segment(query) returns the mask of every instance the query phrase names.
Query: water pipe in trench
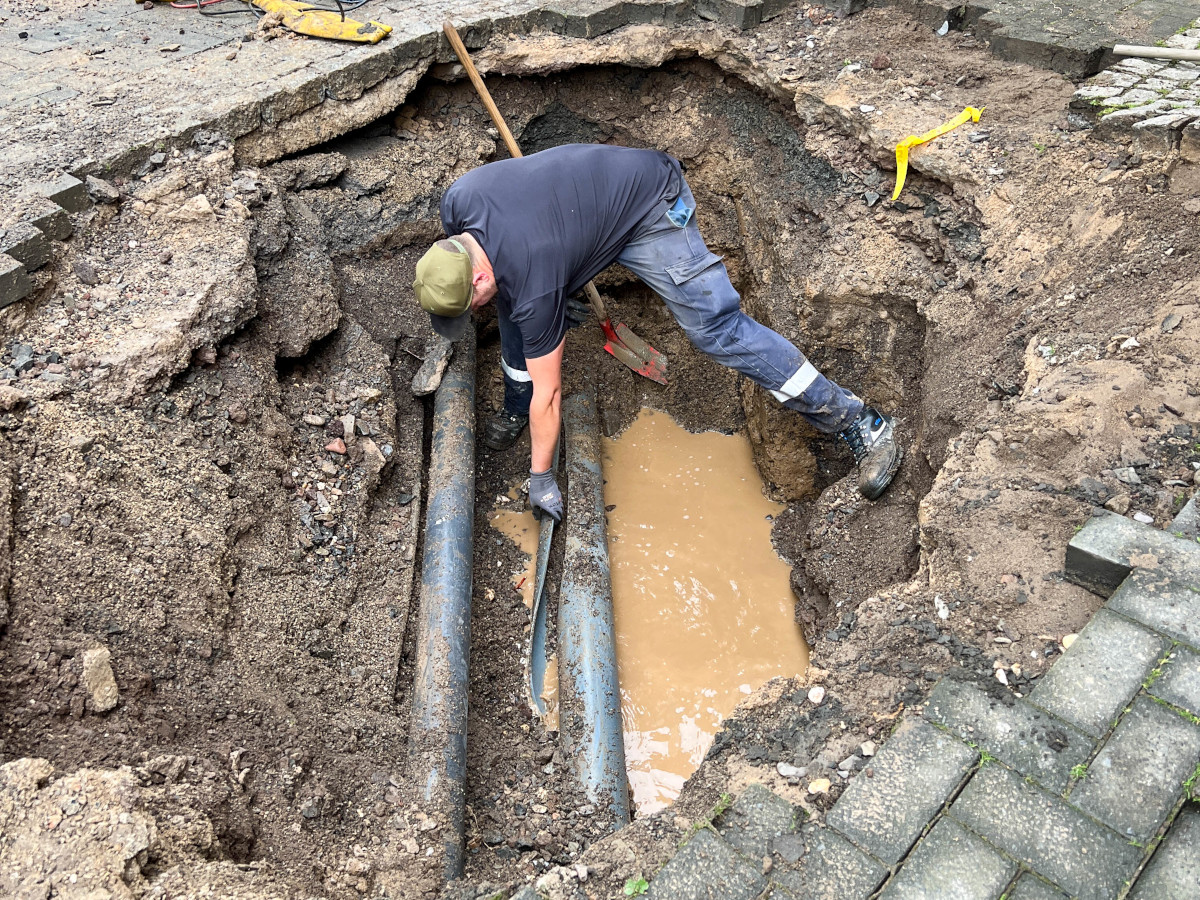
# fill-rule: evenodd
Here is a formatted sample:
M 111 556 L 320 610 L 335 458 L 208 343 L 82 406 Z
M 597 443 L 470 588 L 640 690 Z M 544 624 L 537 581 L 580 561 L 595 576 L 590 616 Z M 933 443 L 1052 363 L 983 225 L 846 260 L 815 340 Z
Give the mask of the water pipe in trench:
M 560 733 L 566 757 L 574 761 L 577 776 L 591 803 L 610 805 L 616 828 L 629 824 L 629 800 L 623 740 L 611 586 L 604 504 L 598 412 L 593 388 L 568 397 L 563 403 L 568 490 L 563 573 L 558 615 Z
M 416 675 L 409 743 L 409 772 L 425 803 L 442 828 L 444 839 L 444 876 L 448 881 L 463 875 L 468 682 L 473 554 L 473 532 L 475 477 L 475 347 L 473 334 L 456 344 L 454 354 L 435 396 L 427 493 L 428 499 L 424 539 L 417 645 Z

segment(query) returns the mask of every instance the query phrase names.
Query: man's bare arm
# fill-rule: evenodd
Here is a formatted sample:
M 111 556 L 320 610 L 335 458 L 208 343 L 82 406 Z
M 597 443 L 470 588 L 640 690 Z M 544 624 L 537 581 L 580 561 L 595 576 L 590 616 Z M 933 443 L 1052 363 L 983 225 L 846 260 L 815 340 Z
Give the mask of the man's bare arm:
M 561 370 L 564 342 L 560 343 L 554 350 L 544 356 L 526 359 L 526 367 L 533 384 L 533 396 L 530 407 L 531 461 L 531 472 L 543 472 L 550 469 L 560 429 L 561 413 Z

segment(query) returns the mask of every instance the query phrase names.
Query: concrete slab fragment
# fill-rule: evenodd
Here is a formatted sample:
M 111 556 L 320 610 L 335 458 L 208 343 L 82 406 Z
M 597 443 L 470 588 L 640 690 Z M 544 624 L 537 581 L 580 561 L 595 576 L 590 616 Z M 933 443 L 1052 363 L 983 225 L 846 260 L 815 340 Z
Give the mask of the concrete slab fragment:
M 1008 896 L 1008 900 L 1068 900 L 1067 895 L 1031 873 L 1026 872 L 1019 880 L 1016 886 Z
M 976 743 L 1022 774 L 1034 777 L 1039 783 L 1057 792 L 1066 788 L 1073 766 L 1086 762 L 1094 747 L 1094 741 L 1062 720 L 1041 711 L 1004 691 L 992 694 L 969 682 L 944 677 L 936 685 L 928 701 L 926 718 L 945 726 L 962 740 Z
M 796 829 L 796 812 L 790 803 L 776 795 L 764 786 L 755 784 L 750 786 L 739 795 L 733 805 L 720 816 L 716 824 L 717 830 L 727 843 L 748 856 L 758 858 L 768 854 L 773 841 L 779 836 L 793 833 Z
M 1016 865 L 996 852 L 980 839 L 949 819 L 942 818 L 920 842 L 897 875 L 886 886 L 878 900 L 940 900 L 951 897 L 957 900 L 993 900 L 1001 894 L 1016 872 Z
M 1030 696 L 1030 700 L 1094 738 L 1100 738 L 1110 729 L 1115 718 L 1134 696 L 1168 646 L 1162 638 L 1102 608 L 1081 632 L 1075 642 L 1042 679 Z
M 886 863 L 893 864 L 902 857 L 962 781 L 978 757 L 977 751 L 923 721 L 908 719 L 886 743 L 870 765 L 875 777 L 854 779 L 827 816 L 827 823 Z
M 1149 570 L 1139 570 L 1124 583 L 1108 602 L 1108 607 L 1175 639 L 1200 649 L 1200 593 L 1196 589 L 1164 577 L 1159 573 Z M 1198 579 L 1192 584 L 1200 584 Z
M 1088 769 L 1085 777 L 1069 797 L 1072 804 L 1122 834 L 1144 840 L 1156 832 L 1182 793 L 1182 784 L 1191 775 L 1200 759 L 1200 728 L 1169 709 L 1143 696 L 1138 698 Z
M 798 836 L 801 842 L 801 856 L 797 863 L 778 865 L 772 872 L 772 881 L 805 900 L 866 900 L 878 887 L 887 875 L 886 868 L 832 830 L 816 825 L 808 825 L 803 828 Z
M 1079 900 L 1110 900 L 1118 896 L 1125 882 L 1133 873 L 1141 859 L 1140 851 L 1114 832 L 1095 823 L 1060 799 L 1025 781 L 1018 775 L 997 763 L 984 767 L 974 776 L 951 808 L 950 815 L 978 833 L 999 848 L 1060 885 Z
M 1147 692 L 1188 711 L 1194 715 L 1200 716 L 1200 654 L 1183 647 L 1176 647 L 1163 669 L 1163 675 L 1152 683 Z
M 1175 820 L 1131 891 L 1128 900 L 1194 900 L 1200 891 L 1200 809 L 1186 807 Z
M 727 844 L 708 829 L 701 831 L 678 852 L 654 877 L 647 894 L 648 900 L 755 900 L 766 886 L 766 881 L 759 868 L 740 856 Z
M 1135 567 L 1155 569 L 1161 574 L 1181 580 L 1200 583 L 1200 545 L 1124 517 L 1108 514 L 1092 517 L 1069 543 L 1065 561 L 1065 571 L 1069 579 L 1103 596 L 1110 596 Z

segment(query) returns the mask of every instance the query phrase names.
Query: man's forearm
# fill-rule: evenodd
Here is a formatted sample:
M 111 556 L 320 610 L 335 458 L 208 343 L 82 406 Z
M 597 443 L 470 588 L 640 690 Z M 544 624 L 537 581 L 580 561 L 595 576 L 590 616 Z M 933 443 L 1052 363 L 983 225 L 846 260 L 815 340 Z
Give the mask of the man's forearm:
M 530 408 L 530 429 L 532 449 L 531 456 L 531 472 L 542 472 L 550 469 L 553 464 L 553 455 L 557 442 L 560 428 L 561 406 L 561 392 L 557 388 L 549 392 L 547 397 L 540 397 L 536 388 Z

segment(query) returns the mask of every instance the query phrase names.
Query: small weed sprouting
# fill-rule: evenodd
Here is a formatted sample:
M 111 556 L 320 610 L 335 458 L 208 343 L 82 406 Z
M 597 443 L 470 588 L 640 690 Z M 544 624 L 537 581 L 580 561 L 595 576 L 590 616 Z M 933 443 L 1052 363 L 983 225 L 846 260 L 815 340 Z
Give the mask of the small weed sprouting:
M 1070 771 L 1070 776 L 1074 779 L 1081 779 L 1085 777 L 1088 769 L 1087 765 L 1082 763 L 1074 766 Z
M 713 822 L 731 806 L 734 799 L 730 793 L 722 793 L 717 802 L 707 814 L 693 823 L 684 836 L 680 846 L 688 841 L 703 829 L 713 827 Z
M 628 879 L 625 883 L 624 888 L 624 894 L 629 897 L 640 896 L 646 893 L 649 887 L 649 883 L 642 877 Z
M 997 762 L 998 758 L 985 749 L 980 752 L 980 766 L 982 767 Z
M 1200 799 L 1200 765 L 1198 765 L 1189 778 L 1183 782 L 1183 787 L 1185 795 L 1191 800 L 1195 800 Z

